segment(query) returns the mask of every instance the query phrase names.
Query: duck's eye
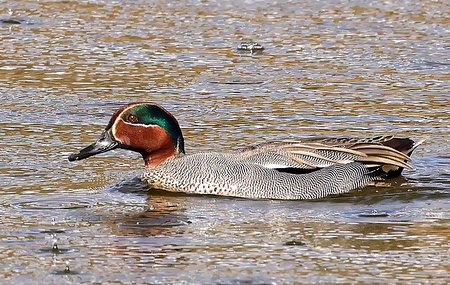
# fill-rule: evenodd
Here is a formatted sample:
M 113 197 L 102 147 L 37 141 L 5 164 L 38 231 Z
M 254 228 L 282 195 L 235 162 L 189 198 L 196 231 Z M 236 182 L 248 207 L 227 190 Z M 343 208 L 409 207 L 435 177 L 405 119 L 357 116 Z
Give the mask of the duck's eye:
M 137 116 L 130 114 L 129 116 L 128 114 L 127 120 L 128 122 L 133 123 L 138 123 L 138 121 L 139 121 Z

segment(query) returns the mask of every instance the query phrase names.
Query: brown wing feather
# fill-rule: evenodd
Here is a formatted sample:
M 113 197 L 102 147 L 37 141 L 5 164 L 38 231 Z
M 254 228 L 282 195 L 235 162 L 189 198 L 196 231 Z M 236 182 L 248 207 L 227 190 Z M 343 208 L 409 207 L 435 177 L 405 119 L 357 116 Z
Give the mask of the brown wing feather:
M 407 163 L 410 159 L 408 155 L 415 148 L 415 144 L 411 139 L 405 138 L 396 138 L 392 136 L 378 136 L 380 137 L 358 139 L 356 138 L 309 138 L 297 140 L 272 141 L 248 147 L 241 152 L 241 155 L 246 158 L 256 158 L 263 153 L 272 152 L 287 159 L 287 160 L 297 164 L 296 167 L 306 169 L 320 168 L 329 166 L 335 164 L 347 163 L 357 161 L 367 164 L 373 167 L 377 166 L 381 167 L 385 166 L 385 169 L 412 168 Z

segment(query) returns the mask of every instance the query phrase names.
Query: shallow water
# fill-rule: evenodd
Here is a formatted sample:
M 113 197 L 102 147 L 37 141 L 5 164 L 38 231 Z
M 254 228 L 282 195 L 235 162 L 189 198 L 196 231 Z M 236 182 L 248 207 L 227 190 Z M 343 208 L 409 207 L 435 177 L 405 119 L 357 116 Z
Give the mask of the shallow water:
M 450 192 L 449 31 L 448 4 L 444 1 L 352 1 L 307 1 L 276 3 L 261 1 L 193 1 L 168 3 L 144 1 L 7 1 L 0 4 L 0 138 L 0 261 L 0 283 L 13 284 L 116 283 L 199 284 L 374 283 L 449 283 Z M 367 136 L 387 133 L 427 140 L 414 154 L 414 170 L 393 181 L 390 187 L 371 188 L 317 201 L 260 201 L 230 198 L 178 195 L 146 190 L 135 178 L 143 168 L 138 155 L 125 151 L 117 151 L 75 163 L 68 163 L 67 156 L 95 139 L 117 107 L 132 101 L 153 101 L 161 104 L 175 114 L 183 129 L 188 152 L 236 148 L 257 141 L 308 136 Z M 244 40 L 254 40 L 266 48 L 261 54 L 238 53 L 235 48 Z

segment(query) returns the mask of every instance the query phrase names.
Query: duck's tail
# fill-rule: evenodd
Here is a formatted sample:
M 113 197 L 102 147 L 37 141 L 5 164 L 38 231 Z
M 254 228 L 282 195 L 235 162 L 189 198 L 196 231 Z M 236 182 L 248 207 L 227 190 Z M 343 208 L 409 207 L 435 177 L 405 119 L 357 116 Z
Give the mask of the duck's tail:
M 390 147 L 403 153 L 409 156 L 412 154 L 415 149 L 425 141 L 425 139 L 420 140 L 417 142 L 409 138 L 395 138 L 382 142 L 383 145 Z M 404 168 L 402 167 L 398 167 L 390 165 L 383 165 L 379 170 L 378 175 L 386 179 L 395 177 L 400 175 Z

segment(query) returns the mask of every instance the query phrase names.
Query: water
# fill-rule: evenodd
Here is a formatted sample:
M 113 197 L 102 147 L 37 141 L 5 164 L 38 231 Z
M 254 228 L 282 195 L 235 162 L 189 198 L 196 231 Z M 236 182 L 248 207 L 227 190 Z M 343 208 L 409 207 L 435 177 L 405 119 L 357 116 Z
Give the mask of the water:
M 307 1 L 275 3 L 268 1 L 193 1 L 168 3 L 144 1 L 5 1 L 0 4 L 0 138 L 0 261 L 0 284 L 138 283 L 173 284 L 247 284 L 328 283 L 448 283 L 450 169 L 449 85 L 448 4 L 444 1 L 326 1 Z M 135 153 L 116 151 L 75 163 L 68 163 L 67 156 L 95 139 L 118 106 L 133 101 L 152 101 L 163 105 L 177 117 L 183 129 L 188 152 L 238 148 L 257 141 L 308 136 L 367 136 L 387 133 L 427 140 L 414 154 L 414 171 L 407 171 L 389 187 L 370 188 L 318 201 L 262 201 L 149 192 L 135 178 L 143 168 L 141 160 Z M 256 41 L 266 49 L 260 54 L 239 53 L 236 48 L 243 41 Z

